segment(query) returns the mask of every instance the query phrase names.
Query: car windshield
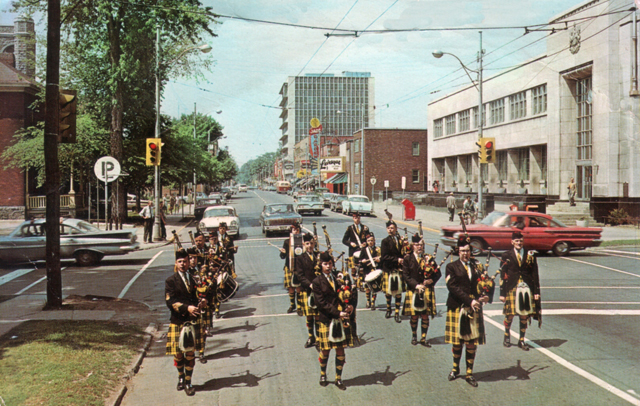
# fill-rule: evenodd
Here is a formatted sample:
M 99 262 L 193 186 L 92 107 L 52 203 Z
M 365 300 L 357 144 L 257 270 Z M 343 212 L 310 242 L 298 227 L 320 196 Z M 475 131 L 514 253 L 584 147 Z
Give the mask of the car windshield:
M 89 223 L 84 221 L 81 221 L 77 223 L 77 227 L 81 230 L 85 232 L 98 232 L 101 230 Z
M 495 211 L 491 213 L 481 221 L 481 224 L 492 226 L 492 225 L 499 226 L 502 224 L 495 224 L 496 222 L 502 218 L 505 214 L 506 213 L 500 212 Z
M 199 205 L 205 206 L 210 205 L 214 205 L 219 204 L 219 200 L 217 199 L 203 199 L 198 202 Z
M 347 197 L 345 196 L 338 196 L 337 195 L 336 200 L 339 201 L 347 200 Z
M 367 197 L 352 197 L 348 200 L 355 202 L 367 202 L 369 201 Z
M 556 219 L 552 219 L 551 221 L 550 219 L 550 226 L 553 227 L 567 227 L 565 224 L 560 221 Z
M 233 209 L 225 208 L 215 208 L 217 209 L 206 210 L 203 216 L 204 218 L 225 217 L 230 216 L 234 216 L 234 214 Z
M 290 213 L 294 211 L 292 205 L 288 204 L 281 204 L 283 205 L 268 206 L 266 210 L 266 212 L 271 214 L 276 213 Z
M 301 196 L 299 200 L 301 201 L 299 202 L 306 202 L 310 203 L 314 202 L 318 202 L 321 200 L 316 196 Z

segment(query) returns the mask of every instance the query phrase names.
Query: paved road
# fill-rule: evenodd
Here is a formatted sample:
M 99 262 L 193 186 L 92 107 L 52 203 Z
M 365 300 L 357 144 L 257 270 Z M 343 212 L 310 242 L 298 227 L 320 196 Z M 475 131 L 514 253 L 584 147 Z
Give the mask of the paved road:
M 565 258 L 539 257 L 544 313 L 542 329 L 533 324 L 526 333 L 534 348 L 528 352 L 503 348 L 501 306 L 495 303 L 485 308 L 488 344 L 479 348 L 474 370 L 480 385 L 476 390 L 461 380 L 448 383 L 446 376 L 451 367 L 451 348 L 444 344 L 444 320 L 446 293 L 443 279 L 436 288 L 439 315 L 432 321 L 429 335 L 433 348 L 411 347 L 408 319 L 399 324 L 383 318 L 383 295 L 379 295 L 377 311 L 364 310 L 362 300 L 358 314 L 359 333 L 363 335 L 363 346 L 348 350 L 343 379 L 349 390 L 342 392 L 332 385 L 324 389 L 318 385 L 319 370 L 316 350 L 302 348 L 307 334 L 303 319 L 286 313 L 288 298 L 282 286 L 282 263 L 275 248 L 267 245 L 256 218 L 265 202 L 290 202 L 290 197 L 258 191 L 239 195 L 232 200 L 242 221 L 237 260 L 240 288 L 235 298 L 221 307 L 223 318 L 215 322 L 216 335 L 208 340 L 206 355 L 209 363 L 196 365 L 194 384 L 198 392 L 191 398 L 175 390 L 175 374 L 171 357 L 164 356 L 165 337 L 158 336 L 123 401 L 123 405 L 234 405 L 255 404 L 292 405 L 327 404 L 385 404 L 389 403 L 455 405 L 463 404 L 530 405 L 613 405 L 640 404 L 640 384 L 636 378 L 640 357 L 634 346 L 640 333 L 640 253 L 627 249 L 577 253 Z M 71 262 L 63 272 L 64 294 L 98 294 L 143 301 L 158 312 L 157 321 L 166 329 L 168 312 L 163 300 L 164 279 L 172 273 L 173 247 L 166 246 L 112 259 L 105 259 L 100 267 L 78 268 Z M 321 217 L 305 216 L 303 225 L 310 230 L 312 220 L 327 227 L 334 249 L 342 250 L 341 239 L 350 218 L 326 210 Z M 44 275 L 44 270 L 27 273 L 0 286 L 0 295 L 6 297 L 25 289 Z M 384 219 L 364 217 L 362 222 L 369 226 L 380 240 L 385 236 Z M 22 293 L 44 292 L 45 284 L 40 282 Z M 428 243 L 438 242 L 438 234 L 427 230 L 424 237 Z M 332 353 L 328 369 L 329 380 L 333 380 L 334 362 Z M 267 239 L 277 245 L 282 244 L 283 236 Z M 497 261 L 491 260 L 490 269 L 497 270 Z

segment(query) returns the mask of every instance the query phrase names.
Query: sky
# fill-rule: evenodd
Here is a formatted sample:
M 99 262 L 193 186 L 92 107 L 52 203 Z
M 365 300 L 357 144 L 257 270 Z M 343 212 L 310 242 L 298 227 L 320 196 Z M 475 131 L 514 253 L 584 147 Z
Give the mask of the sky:
M 222 124 L 225 137 L 219 145 L 227 147 L 239 166 L 267 152 L 276 152 L 281 132 L 280 88 L 288 77 L 313 73 L 331 73 L 338 75 L 344 71 L 367 71 L 375 78 L 375 127 L 394 128 L 427 128 L 427 103 L 470 83 L 456 59 L 447 55 L 438 60 L 431 55 L 437 49 L 454 54 L 472 69 L 477 69 L 476 56 L 479 49 L 479 30 L 483 32 L 485 78 L 545 52 L 546 42 L 540 39 L 549 32 L 525 32 L 523 27 L 546 23 L 552 18 L 584 2 L 575 0 L 316 0 L 200 0 L 218 15 L 324 28 L 320 30 L 248 21 L 222 17 L 214 28 L 217 37 L 209 39 L 215 66 L 198 82 L 175 78 L 165 87 L 161 112 L 176 117 L 193 112 L 195 102 L 197 111 L 212 116 Z M 367 30 L 438 29 L 433 31 L 411 32 L 364 33 L 358 36 L 324 36 L 335 28 L 359 31 Z M 1 13 L 1 25 L 11 25 L 15 15 Z M 0 0 L 0 10 L 5 11 L 10 7 L 10 0 Z M 497 27 L 518 27 L 509 29 L 491 29 Z

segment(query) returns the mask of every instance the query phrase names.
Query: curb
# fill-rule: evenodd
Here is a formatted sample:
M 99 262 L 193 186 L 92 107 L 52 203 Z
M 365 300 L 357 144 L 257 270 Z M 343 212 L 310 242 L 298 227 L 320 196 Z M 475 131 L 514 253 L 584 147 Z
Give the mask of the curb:
M 158 243 L 148 247 L 142 248 L 138 251 L 141 251 L 153 249 L 160 247 L 166 246 L 174 243 L 174 237 L 172 236 L 171 238 L 164 242 Z M 194 220 L 190 220 L 189 222 L 177 230 L 176 232 L 180 232 L 192 224 Z

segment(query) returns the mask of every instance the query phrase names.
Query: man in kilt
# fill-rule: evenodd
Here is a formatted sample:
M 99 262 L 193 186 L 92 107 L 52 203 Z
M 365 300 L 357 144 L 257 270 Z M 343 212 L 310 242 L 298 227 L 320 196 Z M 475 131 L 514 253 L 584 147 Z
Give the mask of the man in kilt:
M 208 250 L 209 266 L 210 270 L 214 272 L 215 280 L 217 287 L 217 277 L 221 271 L 221 267 L 224 271 L 224 266 L 226 259 L 226 254 L 224 249 L 218 238 L 218 229 L 214 228 L 209 235 L 210 244 Z M 217 295 L 214 295 L 210 304 L 211 316 L 213 318 L 214 313 L 216 318 L 220 318 L 220 310 L 221 302 Z
M 226 222 L 220 222 L 218 227 L 219 231 L 219 235 L 218 237 L 226 255 L 226 259 L 230 260 L 230 276 L 235 279 L 237 278 L 235 262 L 235 253 L 237 253 L 238 248 L 234 244 L 233 238 L 227 234 L 228 226 Z
M 403 276 L 407 286 L 407 290 L 402 315 L 411 317 L 410 324 L 412 335 L 411 345 L 417 345 L 417 331 L 418 319 L 421 318 L 421 337 L 420 344 L 426 347 L 431 347 L 426 337 L 429 326 L 429 315 L 433 318 L 436 314 L 436 306 L 434 286 L 441 276 L 441 271 L 430 256 L 424 256 L 424 241 L 417 233 L 412 237 L 413 249 L 413 253 L 406 255 L 403 261 Z M 414 295 L 421 295 L 422 300 L 414 302 Z
M 312 284 L 316 276 L 317 255 L 314 252 L 314 238 L 312 234 L 308 233 L 303 235 L 304 253 L 296 257 L 294 273 L 300 284 L 298 288 L 298 306 L 301 311 L 302 315 L 306 317 L 306 324 L 308 332 L 308 339 L 305 344 L 305 348 L 310 348 L 316 344 L 316 337 L 314 334 L 314 327 L 316 323 L 315 317 L 318 316 L 318 309 L 309 305 L 309 296 L 311 295 L 313 287 Z
M 378 268 L 381 260 L 381 252 L 380 248 L 375 246 L 375 238 L 374 234 L 370 232 L 366 237 L 367 246 L 362 251 L 360 258 L 362 272 L 364 278 L 371 272 Z M 365 291 L 367 302 L 366 307 L 371 309 L 373 312 L 375 309 L 375 304 L 377 296 L 377 292 L 372 292 L 368 285 L 365 283 Z M 370 258 L 374 260 L 372 265 Z
M 390 219 L 386 224 L 388 236 L 381 241 L 382 269 L 385 275 L 383 279 L 382 289 L 385 293 L 386 301 L 386 310 L 385 318 L 391 318 L 391 300 L 393 287 L 390 278 L 393 273 L 402 273 L 402 265 L 403 261 L 402 248 L 403 245 L 397 233 L 397 224 Z M 402 293 L 405 290 L 404 285 L 404 281 L 400 280 L 395 296 L 395 322 L 401 323 L 400 312 Z
M 192 385 L 192 376 L 195 363 L 195 350 L 204 352 L 204 344 L 202 326 L 199 320 L 198 298 L 195 284 L 188 272 L 188 253 L 184 250 L 178 250 L 176 254 L 176 271 L 165 282 L 165 302 L 171 313 L 169 330 L 167 334 L 166 355 L 174 355 L 174 364 L 178 371 L 179 378 L 176 390 L 184 390 L 187 395 L 191 396 L 195 394 L 195 390 Z M 195 346 L 184 350 L 180 348 L 180 334 L 182 329 L 187 323 L 191 323 L 195 331 Z
M 202 364 L 207 362 L 204 356 L 204 349 L 206 346 L 206 336 L 213 336 L 212 329 L 212 320 L 213 314 L 212 307 L 214 299 L 216 295 L 217 282 L 213 276 L 213 273 L 207 265 L 197 266 L 197 256 L 189 254 L 189 265 L 188 272 L 195 283 L 198 299 L 205 298 L 207 303 L 201 310 L 200 317 L 200 321 L 203 331 L 203 350 L 199 355 L 199 359 Z
M 299 285 L 293 281 L 293 268 L 296 262 L 291 263 L 290 259 L 293 258 L 295 262 L 295 255 L 291 250 L 295 251 L 295 247 L 292 247 L 292 241 L 295 237 L 300 234 L 301 229 L 299 224 L 297 222 L 291 225 L 291 230 L 289 238 L 283 242 L 283 246 L 280 250 L 280 258 L 285 260 L 284 269 L 284 287 L 288 290 L 290 302 L 290 306 L 287 311 L 287 313 L 293 313 L 296 309 L 296 285 Z
M 360 213 L 354 212 L 352 215 L 354 224 L 348 226 L 341 242 L 348 247 L 349 261 L 349 267 L 352 276 L 356 282 L 359 289 L 362 282 L 362 275 L 358 275 L 357 266 L 358 260 L 354 257 L 354 253 L 366 247 L 366 237 L 369 232 L 369 228 L 361 223 Z
M 344 297 L 341 292 L 345 292 L 341 280 L 334 278 L 332 273 L 333 259 L 328 252 L 321 252 L 320 259 L 322 273 L 313 280 L 313 290 L 318 309 L 318 328 L 319 358 L 321 373 L 319 384 L 324 387 L 328 385 L 326 371 L 329 355 L 332 348 L 336 349 L 335 365 L 336 369 L 335 385 L 341 390 L 347 390 L 342 380 L 342 373 L 346 358 L 344 348 L 353 346 L 353 336 L 350 328 L 343 324 L 349 320 L 353 307 L 344 303 Z M 334 329 L 330 329 L 333 321 Z
M 523 235 L 519 232 L 513 232 L 511 241 L 514 248 L 504 253 L 501 258 L 500 283 L 500 300 L 504 303 L 503 312 L 505 316 L 504 323 L 505 331 L 503 345 L 510 348 L 510 328 L 514 316 L 519 315 L 520 323 L 519 322 L 520 332 L 518 347 L 526 351 L 529 351 L 529 346 L 524 341 L 525 334 L 528 322 L 532 314 L 536 313 L 540 309 L 536 309 L 536 301 L 540 301 L 540 287 L 537 260 L 533 252 L 524 249 L 524 242 Z M 524 311 L 517 312 L 516 301 L 516 292 L 518 285 L 523 283 L 527 285 L 534 300 L 530 300 L 526 301 L 528 308 Z
M 479 278 L 481 274 L 476 261 L 470 259 L 471 249 L 468 239 L 463 237 L 458 240 L 457 244 L 459 255 L 459 260 L 447 264 L 445 281 L 449 292 L 447 303 L 447 314 L 445 332 L 445 343 L 452 343 L 453 367 L 448 376 L 449 381 L 455 380 L 460 373 L 460 362 L 462 354 L 462 345 L 466 346 L 465 360 L 466 364 L 466 380 L 472 387 L 477 387 L 478 383 L 473 376 L 473 367 L 477 345 L 485 344 L 486 340 L 482 315 L 482 303 L 487 303 L 490 299 L 486 296 L 479 297 L 477 286 Z M 468 339 L 461 338 L 462 332 L 460 328 L 460 314 L 462 308 L 471 315 L 475 316 L 477 324 L 477 332 L 473 338 L 467 335 Z

